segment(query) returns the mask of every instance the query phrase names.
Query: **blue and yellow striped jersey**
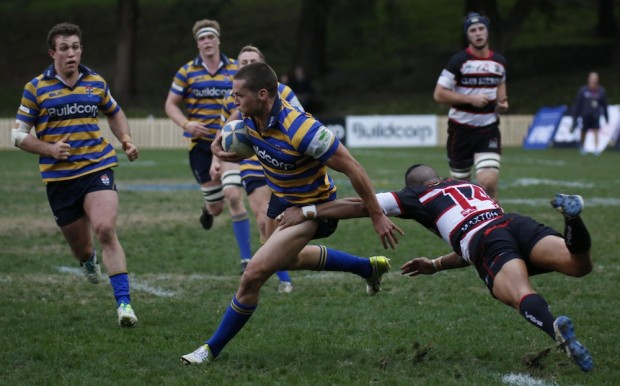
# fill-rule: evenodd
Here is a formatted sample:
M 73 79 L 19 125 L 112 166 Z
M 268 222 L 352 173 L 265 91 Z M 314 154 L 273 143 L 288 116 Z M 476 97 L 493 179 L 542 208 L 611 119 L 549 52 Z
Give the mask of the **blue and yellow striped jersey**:
M 113 115 L 120 111 L 120 107 L 113 98 L 105 80 L 99 75 L 83 65 L 79 66 L 80 77 L 74 87 L 69 87 L 57 77 L 53 64 L 40 75 L 25 85 L 20 105 L 15 119 L 35 128 L 37 139 L 54 144 L 69 134 L 67 142 L 72 148 L 71 155 L 68 160 L 62 161 L 46 156 L 39 156 L 39 167 L 43 181 L 47 182 L 73 179 L 103 169 L 116 166 L 118 162 L 114 148 L 102 135 L 98 122 L 99 110 L 107 115 Z
M 174 76 L 170 91 L 183 97 L 188 114 L 188 120 L 198 121 L 206 125 L 209 130 L 209 135 L 199 139 L 209 141 L 213 141 L 218 130 L 221 126 L 220 117 L 225 95 L 232 87 L 232 79 L 238 69 L 237 61 L 221 54 L 221 63 L 216 73 L 212 75 L 207 70 L 200 56 L 182 66 Z M 183 136 L 190 137 L 185 131 Z
M 336 150 L 340 143 L 337 137 L 321 123 L 308 114 L 298 110 L 285 101 L 277 97 L 267 122 L 266 129 L 260 133 L 251 118 L 244 118 L 248 130 L 249 136 L 259 160 L 264 170 L 267 183 L 275 195 L 285 201 L 298 206 L 318 203 L 335 199 L 336 195 L 336 186 L 327 172 L 326 161 Z
M 240 162 L 240 170 L 242 178 L 250 177 L 257 178 L 264 177 L 264 173 L 256 155 L 251 157 Z M 282 83 L 278 83 L 278 92 L 281 98 L 285 100 L 294 107 L 297 107 L 299 110 L 304 111 L 303 107 L 293 91 L 290 87 Z M 222 126 L 236 108 L 231 90 L 227 92 L 223 105 L 221 116 Z

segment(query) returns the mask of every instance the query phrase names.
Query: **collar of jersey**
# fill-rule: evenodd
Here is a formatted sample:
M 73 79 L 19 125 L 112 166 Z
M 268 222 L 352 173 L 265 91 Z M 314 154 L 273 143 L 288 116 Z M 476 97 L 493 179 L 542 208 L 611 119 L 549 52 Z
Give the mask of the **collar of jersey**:
M 282 108 L 282 102 L 278 93 L 275 100 L 268 118 L 266 123 L 266 127 L 269 128 L 276 126 L 278 119 L 279 114 Z
M 202 67 L 203 60 L 202 59 L 200 55 L 199 55 L 194 59 L 193 64 L 195 66 Z M 228 57 L 221 53 L 220 54 L 220 58 L 221 62 L 223 62 L 225 66 L 231 63 L 231 61 Z
M 54 66 L 54 64 L 51 64 L 50 66 L 45 69 L 44 73 L 43 73 L 45 77 L 51 79 L 56 78 L 56 74 Z M 85 66 L 81 64 L 79 65 L 78 66 L 78 72 L 82 73 L 82 74 L 86 75 L 94 73 L 92 70 Z

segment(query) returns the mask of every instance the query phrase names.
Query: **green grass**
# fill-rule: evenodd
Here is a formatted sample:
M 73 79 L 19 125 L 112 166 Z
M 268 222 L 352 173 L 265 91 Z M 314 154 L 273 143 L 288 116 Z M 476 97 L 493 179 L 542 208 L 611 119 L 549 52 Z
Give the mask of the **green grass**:
M 345 273 L 293 272 L 295 291 L 288 296 L 276 293 L 277 281 L 272 278 L 263 289 L 260 306 L 244 330 L 226 347 L 219 360 L 207 366 L 182 367 L 178 356 L 193 350 L 214 331 L 238 284 L 238 261 L 229 215 L 217 217 L 213 229 L 206 233 L 197 222 L 202 198 L 198 190 L 148 191 L 135 189 L 141 186 L 193 186 L 185 150 L 144 150 L 138 163 L 123 162 L 116 172 L 122 202 L 117 229 L 127 254 L 133 285 L 133 304 L 140 321 L 135 329 L 118 328 L 110 284 L 92 285 L 73 271 L 58 267 L 77 268 L 51 216 L 37 171 L 36 156 L 17 151 L 0 151 L 0 249 L 0 364 L 0 384 L 15 385 L 186 385 L 190 384 L 345 385 L 492 385 L 511 384 L 504 377 L 514 374 L 539 385 L 614 385 L 620 383 L 618 360 L 620 341 L 615 322 L 620 318 L 618 292 L 620 277 L 618 171 L 620 153 L 609 151 L 598 157 L 581 157 L 573 150 L 526 151 L 508 147 L 502 161 L 500 196 L 505 210 L 521 212 L 562 231 L 563 221 L 546 203 L 558 191 L 582 194 L 586 200 L 585 220 L 592 234 L 595 270 L 580 280 L 553 273 L 532 278 L 535 288 L 547 298 L 555 315 L 570 314 L 576 325 L 577 334 L 595 356 L 595 370 L 585 375 L 555 348 L 542 361 L 542 368 L 528 367 L 522 360 L 554 345 L 551 340 L 512 310 L 493 299 L 472 268 L 412 279 L 399 276 L 398 267 L 413 256 L 436 256 L 448 251 L 441 241 L 415 223 L 394 219 L 406 232 L 396 251 L 384 252 L 368 218 L 341 221 L 338 231 L 324 242 L 328 246 L 364 256 L 385 253 L 392 258 L 394 271 L 386 276 L 383 293 L 368 298 L 363 280 Z M 368 171 L 378 192 L 401 188 L 403 171 L 411 163 L 424 162 L 436 166 L 443 175 L 448 173 L 443 148 L 421 149 L 369 149 L 352 151 Z M 342 198 L 354 192 L 342 174 L 334 173 Z M 259 236 L 254 230 L 253 241 L 256 246 Z

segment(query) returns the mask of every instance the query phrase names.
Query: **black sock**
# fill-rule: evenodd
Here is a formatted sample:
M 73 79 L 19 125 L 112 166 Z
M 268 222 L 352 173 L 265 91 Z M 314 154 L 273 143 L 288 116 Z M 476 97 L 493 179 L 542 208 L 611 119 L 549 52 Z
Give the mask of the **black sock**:
M 575 217 L 565 217 L 565 222 L 564 237 L 567 248 L 573 254 L 577 254 L 587 252 L 591 247 L 591 239 L 588 231 L 580 216 Z
M 523 297 L 519 306 L 519 310 L 523 317 L 532 324 L 541 329 L 553 339 L 555 340 L 555 335 L 553 325 L 555 319 L 551 312 L 548 304 L 543 297 L 536 293 L 532 293 Z

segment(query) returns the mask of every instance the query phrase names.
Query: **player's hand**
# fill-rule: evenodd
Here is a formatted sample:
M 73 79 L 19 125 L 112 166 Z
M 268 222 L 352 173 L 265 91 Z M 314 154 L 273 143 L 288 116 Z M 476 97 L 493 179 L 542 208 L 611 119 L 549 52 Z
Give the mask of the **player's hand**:
M 499 101 L 497 104 L 497 111 L 502 114 L 507 112 L 509 107 L 508 100 L 507 98 L 502 101 Z
M 195 121 L 189 121 L 185 126 L 186 131 L 193 137 L 196 138 L 207 136 L 209 133 L 209 131 L 207 127 L 199 122 Z
M 70 157 L 71 146 L 66 142 L 71 134 L 67 134 L 62 138 L 53 144 L 51 150 L 50 154 L 54 159 L 61 160 L 66 160 Z
M 396 231 L 402 235 L 405 233 L 386 216 L 383 214 L 377 218 L 373 218 L 373 223 L 376 232 L 380 237 L 384 249 L 388 249 L 388 245 L 391 249 L 395 249 L 398 239 L 396 236 Z
M 122 142 L 122 147 L 128 158 L 130 162 L 131 162 L 135 161 L 138 157 L 139 156 L 139 152 L 136 146 L 134 145 L 132 141 L 127 140 Z
M 303 215 L 302 209 L 299 207 L 290 207 L 286 209 L 286 210 L 276 217 L 276 221 L 278 222 L 278 227 L 285 228 L 299 224 L 307 220 Z
M 219 131 L 211 145 L 211 150 L 213 154 L 222 160 L 228 162 L 238 163 L 247 157 L 242 156 L 237 153 L 224 151 L 221 143 L 222 139 L 220 132 Z
M 480 108 L 484 107 L 485 106 L 489 103 L 489 97 L 485 94 L 471 94 L 473 95 L 469 95 L 469 103 L 475 107 Z
M 425 257 L 421 257 L 419 258 L 415 258 L 407 262 L 401 266 L 401 275 L 416 276 L 421 274 L 428 275 L 433 274 L 437 272 L 433 265 L 431 260 Z

